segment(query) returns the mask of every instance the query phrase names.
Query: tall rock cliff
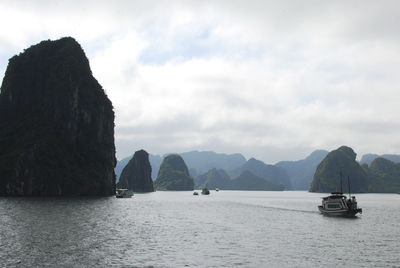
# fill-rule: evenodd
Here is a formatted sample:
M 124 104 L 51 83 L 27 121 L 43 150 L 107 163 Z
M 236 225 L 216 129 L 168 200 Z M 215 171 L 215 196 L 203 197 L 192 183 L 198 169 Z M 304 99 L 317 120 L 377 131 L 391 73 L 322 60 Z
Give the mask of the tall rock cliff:
M 182 157 L 176 154 L 171 154 L 164 158 L 159 171 L 157 178 L 154 183 L 157 190 L 174 190 L 178 191 L 183 190 L 194 190 L 194 183 L 193 179 L 189 175 L 188 169 Z
M 1 87 L 0 104 L 0 195 L 52 196 L 73 195 L 111 195 L 115 193 L 115 179 L 114 168 L 116 164 L 114 138 L 114 114 L 112 105 L 101 86 L 93 76 L 88 61 L 82 48 L 73 38 L 67 37 L 54 41 L 44 41 L 27 49 L 22 53 L 10 59 Z
M 118 185 L 118 187 L 132 190 L 135 192 L 154 192 L 153 183 L 151 176 L 152 169 L 149 160 L 149 154 L 143 150 L 138 150 L 122 171 Z
M 343 191 L 348 193 L 348 176 L 350 179 L 350 184 L 351 192 L 366 192 L 368 189 L 368 181 L 366 172 L 359 164 L 356 160 L 356 153 L 349 147 L 343 146 L 335 150 L 330 152 L 318 166 L 315 172 L 313 180 L 310 189 L 311 192 L 329 192 L 340 191 L 340 172 L 342 172 L 343 182 Z

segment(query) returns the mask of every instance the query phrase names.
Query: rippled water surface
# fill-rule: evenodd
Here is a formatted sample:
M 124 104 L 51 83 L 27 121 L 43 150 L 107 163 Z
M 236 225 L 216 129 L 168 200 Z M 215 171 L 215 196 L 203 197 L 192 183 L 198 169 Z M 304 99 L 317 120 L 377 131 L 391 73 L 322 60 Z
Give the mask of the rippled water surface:
M 136 194 L 130 199 L 102 198 L 0 198 L 0 266 L 11 267 L 189 267 L 320 267 L 324 266 L 371 267 L 400 267 L 400 194 L 358 194 L 357 199 L 364 213 L 355 219 L 325 217 L 317 212 L 317 207 L 323 194 L 303 192 L 282 192 L 212 191 L 210 196 L 193 196 L 191 192 L 158 192 L 147 194 Z

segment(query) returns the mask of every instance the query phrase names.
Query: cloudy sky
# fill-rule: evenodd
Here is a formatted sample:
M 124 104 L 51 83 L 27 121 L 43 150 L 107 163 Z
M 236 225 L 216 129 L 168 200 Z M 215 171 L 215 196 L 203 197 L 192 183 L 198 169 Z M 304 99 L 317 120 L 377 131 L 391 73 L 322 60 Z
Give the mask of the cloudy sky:
M 89 59 L 93 73 L 113 103 L 116 114 L 115 136 L 118 160 L 142 148 L 154 154 L 195 150 L 210 150 L 227 153 L 241 152 L 245 157 L 255 157 L 271 164 L 281 160 L 295 160 L 303 158 L 316 149 L 332 150 L 342 145 L 351 146 L 359 156 L 366 153 L 400 153 L 400 1 L 145 1 L 43 1 L 0 1 L 0 80 L 4 75 L 9 58 L 41 40 L 72 36 L 82 45 Z

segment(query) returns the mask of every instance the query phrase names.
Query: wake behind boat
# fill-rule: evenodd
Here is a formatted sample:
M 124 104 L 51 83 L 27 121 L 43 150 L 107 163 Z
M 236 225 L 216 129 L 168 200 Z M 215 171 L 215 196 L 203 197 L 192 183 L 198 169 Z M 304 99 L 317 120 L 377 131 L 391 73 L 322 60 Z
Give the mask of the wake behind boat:
M 342 188 L 342 177 L 340 173 L 340 178 L 341 192 L 332 192 L 331 195 L 322 198 L 322 205 L 319 205 L 318 208 L 321 213 L 325 215 L 332 216 L 339 216 L 350 217 L 354 216 L 358 213 L 362 214 L 362 209 L 358 208 L 356 198 L 355 196 L 351 196 L 350 191 L 350 182 L 348 176 L 349 198 L 343 195 Z

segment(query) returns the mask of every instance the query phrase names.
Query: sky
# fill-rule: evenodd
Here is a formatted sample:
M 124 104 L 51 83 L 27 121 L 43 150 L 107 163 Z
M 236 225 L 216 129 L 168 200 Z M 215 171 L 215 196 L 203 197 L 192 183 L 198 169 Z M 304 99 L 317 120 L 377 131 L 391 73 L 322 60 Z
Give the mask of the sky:
M 72 36 L 81 44 L 89 60 L 93 74 L 102 86 L 113 104 L 115 112 L 115 141 L 118 160 L 131 155 L 137 150 L 142 149 L 154 154 L 176 153 L 194 150 L 227 153 L 241 153 L 247 158 L 254 157 L 267 163 L 302 159 L 317 149 L 333 150 L 343 145 L 351 146 L 360 158 L 365 153 L 400 153 L 400 26 L 400 1 L 234 1 L 101 1 L 56 1 L 14 1 L 0 0 L 0 79 L 2 79 L 10 57 L 43 40 Z

